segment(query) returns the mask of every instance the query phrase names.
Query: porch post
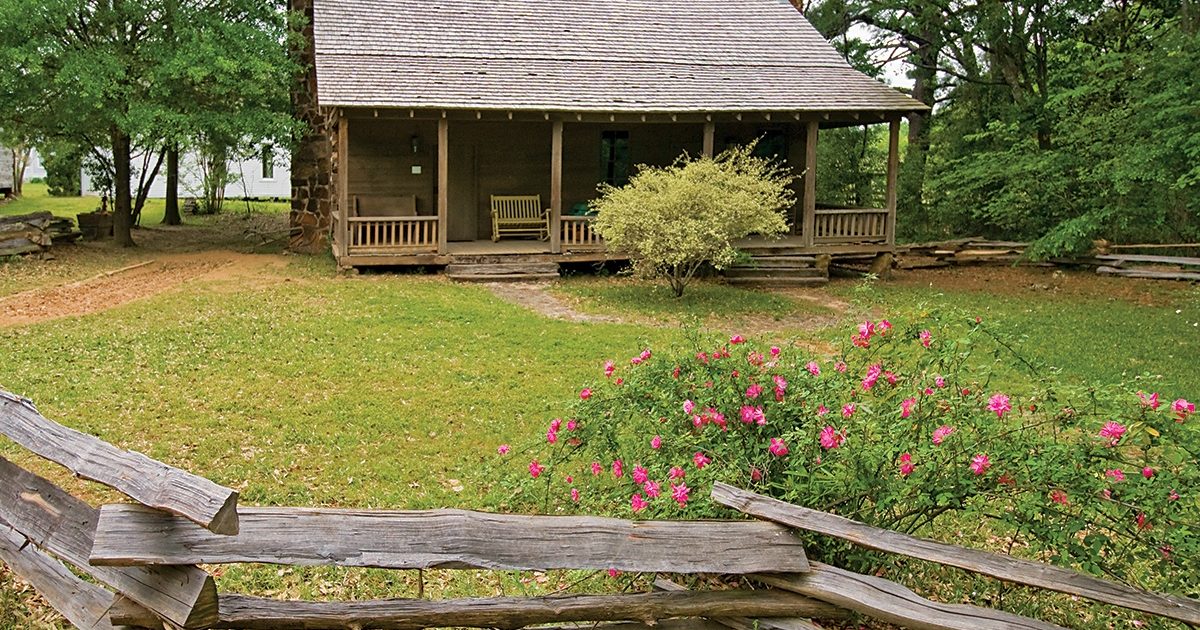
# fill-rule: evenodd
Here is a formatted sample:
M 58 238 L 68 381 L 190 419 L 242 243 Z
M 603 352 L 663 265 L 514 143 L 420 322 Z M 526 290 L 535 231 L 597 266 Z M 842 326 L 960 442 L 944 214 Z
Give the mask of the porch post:
M 349 146 L 348 129 L 349 123 L 344 111 L 339 112 L 337 143 L 337 154 L 338 158 L 337 171 L 338 208 L 340 215 L 337 239 L 339 245 L 337 255 L 343 258 L 349 256 L 349 238 L 350 232 L 349 219 L 352 213 L 349 205 L 350 201 L 348 168 L 349 164 Z
M 815 233 L 816 187 L 816 167 L 819 126 L 817 120 L 807 122 L 806 135 L 805 170 L 803 184 L 803 221 L 802 238 L 804 246 L 813 246 Z
M 447 250 L 448 234 L 448 183 L 449 179 L 448 166 L 448 119 L 444 116 L 438 120 L 438 128 L 437 145 L 438 149 L 437 186 L 438 242 L 437 250 L 439 254 L 445 254 Z
M 551 252 L 557 254 L 561 252 L 562 183 L 563 131 L 563 121 L 555 120 L 552 124 L 551 188 L 551 218 L 550 225 L 551 229 L 550 238 Z
M 887 222 L 886 232 L 888 246 L 895 246 L 896 240 L 897 188 L 899 161 L 898 157 L 900 125 L 899 119 L 891 119 L 889 126 L 889 149 L 887 167 L 887 192 L 886 196 Z
M 705 157 L 712 157 L 714 153 L 715 137 L 715 123 L 711 121 L 705 123 L 703 137 L 703 148 L 702 152 Z

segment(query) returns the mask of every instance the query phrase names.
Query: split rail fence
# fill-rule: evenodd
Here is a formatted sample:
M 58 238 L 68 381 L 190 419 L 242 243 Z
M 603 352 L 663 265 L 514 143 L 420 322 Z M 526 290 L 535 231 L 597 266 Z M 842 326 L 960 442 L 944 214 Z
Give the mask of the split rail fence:
M 124 628 L 215 628 L 281 630 L 351 630 L 450 627 L 520 628 L 527 627 L 634 629 L 715 628 L 818 629 L 812 619 L 842 619 L 857 613 L 915 629 L 1050 629 L 1053 624 L 992 609 L 926 600 L 896 582 L 810 561 L 792 527 L 833 536 L 874 549 L 941 563 L 1005 580 L 1078 596 L 1200 626 L 1200 600 L 1143 591 L 1062 568 L 916 538 L 786 503 L 720 483 L 713 488 L 713 500 L 758 520 L 700 521 L 631 521 L 599 517 L 502 515 L 460 510 L 380 511 L 237 506 L 238 492 L 48 420 L 28 401 L 0 390 L 0 432 L 21 446 L 86 478 L 112 487 L 137 502 L 93 507 L 44 479 L 0 457 L 0 559 L 35 588 L 62 615 L 81 630 Z M 393 569 L 472 568 L 507 570 L 609 570 L 658 574 L 652 591 L 638 593 L 434 600 L 415 598 L 348 602 L 287 601 L 219 592 L 212 576 L 197 565 L 226 563 L 351 566 Z M 667 576 L 691 574 L 738 575 L 762 588 L 689 590 Z M 570 539 L 571 545 L 546 544 Z

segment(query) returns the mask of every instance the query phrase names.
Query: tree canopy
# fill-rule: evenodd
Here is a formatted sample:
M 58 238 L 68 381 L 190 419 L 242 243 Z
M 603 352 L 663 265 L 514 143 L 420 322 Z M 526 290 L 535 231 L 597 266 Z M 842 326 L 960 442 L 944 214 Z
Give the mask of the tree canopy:
M 888 60 L 901 60 L 911 80 L 913 96 L 934 107 L 932 114 L 910 117 L 908 148 L 901 174 L 900 230 L 911 239 L 970 234 L 1036 241 L 1033 253 L 1044 256 L 1082 251 L 1096 238 L 1174 242 L 1200 240 L 1200 76 L 1196 74 L 1200 55 L 1196 8 L 1191 0 L 817 0 L 804 7 L 809 18 L 861 68 L 873 73 Z
M 161 151 L 164 146 L 218 137 L 231 145 L 267 141 L 286 142 L 293 128 L 288 106 L 288 85 L 297 70 L 286 54 L 287 12 L 282 4 L 257 0 L 0 0 L 0 99 L 0 126 L 28 130 L 31 136 L 75 142 L 112 167 L 115 222 L 118 243 L 131 246 L 132 193 L 130 183 L 133 147 Z

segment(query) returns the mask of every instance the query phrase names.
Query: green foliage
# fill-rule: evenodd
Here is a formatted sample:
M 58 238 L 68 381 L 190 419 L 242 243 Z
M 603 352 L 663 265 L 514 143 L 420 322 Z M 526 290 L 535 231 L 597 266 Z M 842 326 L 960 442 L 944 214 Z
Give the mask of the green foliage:
M 885 320 L 861 323 L 834 360 L 786 349 L 753 346 L 737 335 L 722 343 L 695 336 L 684 351 L 655 354 L 647 349 L 619 367 L 612 361 L 542 433 L 528 473 L 539 479 L 526 490 L 547 493 L 547 510 L 607 513 L 638 518 L 714 517 L 724 512 L 706 499 L 712 482 L 719 480 L 812 508 L 827 510 L 889 529 L 950 540 L 947 523 L 988 523 L 988 531 L 1025 555 L 1148 586 L 1188 594 L 1200 593 L 1200 540 L 1195 529 L 1200 515 L 1200 472 L 1194 464 L 1200 432 L 1195 406 L 1176 395 L 1142 392 L 1131 386 L 1077 387 L 1066 385 L 1014 352 L 1014 344 L 977 319 L 934 315 L 894 326 Z M 874 564 L 879 559 L 840 543 L 823 540 L 810 543 L 818 556 L 846 565 Z M 1020 381 L 1019 390 L 1000 389 L 1000 379 Z
M 771 159 L 753 156 L 754 145 L 731 148 L 715 158 L 680 159 L 668 167 L 642 166 L 626 187 L 602 186 L 601 197 L 592 204 L 598 215 L 594 226 L 611 247 L 631 253 L 636 271 L 644 277 L 666 277 L 676 296 L 681 296 L 687 284 L 704 263 L 721 270 L 735 261 L 737 253 L 733 242 L 752 234 L 771 236 L 786 232 L 787 225 L 783 210 L 793 205 L 794 195 L 789 186 L 794 177 Z
M 50 196 L 61 197 L 79 196 L 81 192 L 81 174 L 84 158 L 83 152 L 79 147 L 67 142 L 61 142 L 44 143 L 40 148 L 39 154 L 47 173 L 46 182 Z
M 1116 8 L 1095 10 L 1082 27 L 1063 28 L 1046 51 L 1047 79 L 1036 108 L 990 86 L 957 87 L 936 129 L 927 193 L 935 204 L 934 218 L 958 234 L 979 233 L 997 237 L 1037 240 L 1029 253 L 1036 258 L 1084 252 L 1096 238 L 1130 242 L 1179 242 L 1200 239 L 1200 173 L 1196 166 L 1200 150 L 1200 84 L 1193 75 L 1200 60 L 1200 38 L 1181 32 L 1175 19 L 1146 2 L 1135 15 Z
M 175 0 L 124 0 L 120 2 L 90 2 L 82 0 L 0 0 L 0 68 L 0 125 L 20 129 L 33 136 L 67 140 L 90 151 L 104 146 L 109 157 L 98 162 L 111 169 L 118 243 L 133 244 L 128 231 L 133 218 L 133 196 L 124 180 L 131 167 L 126 151 L 131 141 L 143 154 L 172 142 L 183 143 L 204 131 L 256 145 L 265 138 L 287 145 L 293 128 L 288 105 L 288 87 L 297 67 L 287 56 L 287 12 L 280 3 L 244 0 L 198 3 Z
M 201 175 L 200 186 L 197 197 L 196 214 L 216 214 L 221 212 L 224 202 L 224 192 L 227 185 L 236 180 L 228 168 L 230 151 L 225 141 L 209 138 L 200 145 L 198 153 L 198 164 Z
M 821 132 L 819 136 L 817 164 L 817 198 L 820 203 L 845 207 L 885 207 L 886 191 L 887 127 L 877 125 L 873 126 L 839 128 Z

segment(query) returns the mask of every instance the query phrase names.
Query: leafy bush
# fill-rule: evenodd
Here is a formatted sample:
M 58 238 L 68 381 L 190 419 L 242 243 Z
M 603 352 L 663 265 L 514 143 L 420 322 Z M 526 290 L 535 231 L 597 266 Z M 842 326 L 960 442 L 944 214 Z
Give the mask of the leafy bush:
M 734 262 L 737 254 L 732 242 L 752 234 L 776 235 L 787 231 L 787 225 L 783 210 L 793 204 L 795 194 L 788 188 L 794 176 L 768 158 L 755 157 L 751 146 L 731 148 L 715 158 L 681 159 L 667 167 L 642 166 L 626 187 L 602 186 L 601 197 L 592 204 L 598 213 L 594 228 L 613 248 L 631 253 L 636 272 L 645 277 L 666 277 L 676 296 L 681 296 L 687 284 L 705 262 L 720 270 Z
M 933 317 L 896 326 L 885 320 L 860 324 L 836 360 L 808 357 L 791 348 L 759 348 L 737 336 L 724 343 L 706 344 L 695 334 L 689 352 L 662 356 L 648 349 L 619 367 L 613 360 L 546 431 L 527 472 L 538 481 L 525 489 L 546 491 L 547 509 L 604 512 L 633 518 L 729 516 L 707 498 L 713 481 L 720 480 L 812 508 L 827 510 L 882 527 L 944 538 L 945 528 L 987 522 L 986 533 L 1032 557 L 1194 595 L 1200 588 L 1200 481 L 1200 420 L 1192 403 L 1122 386 L 1073 390 L 1046 377 L 1030 379 L 1031 366 L 1009 349 L 1013 346 L 976 319 L 945 326 Z M 848 546 L 825 542 L 813 551 L 837 563 L 854 561 Z
M 51 142 L 38 147 L 43 165 L 47 172 L 46 182 L 49 196 L 60 197 L 79 196 L 81 192 L 81 173 L 84 163 L 84 152 L 77 146 L 67 142 Z

